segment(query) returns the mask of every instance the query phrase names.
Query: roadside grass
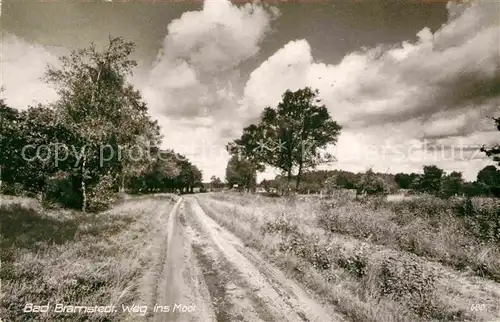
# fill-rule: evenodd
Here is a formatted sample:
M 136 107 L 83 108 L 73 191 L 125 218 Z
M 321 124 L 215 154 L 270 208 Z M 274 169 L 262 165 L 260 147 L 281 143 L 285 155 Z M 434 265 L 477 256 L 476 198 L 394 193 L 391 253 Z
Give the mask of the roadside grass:
M 161 228 L 157 223 L 158 218 L 155 213 L 168 211 L 176 199 L 170 196 L 145 198 L 138 200 L 123 201 L 110 210 L 99 214 L 84 214 L 80 212 L 64 210 L 44 210 L 32 200 L 7 198 L 0 196 L 1 240 L 1 260 L 0 277 L 2 281 L 1 303 L 2 307 L 2 318 L 6 321 L 95 321 L 125 320 L 130 313 L 124 312 L 121 305 L 131 305 L 138 299 L 140 291 L 139 287 L 141 278 L 152 262 L 153 253 L 146 251 L 152 240 L 151 236 L 155 235 Z M 114 305 L 117 312 L 86 312 L 62 313 L 54 312 L 56 303 L 77 306 L 103 306 Z M 22 313 L 27 302 L 36 305 L 50 305 L 46 313 Z
M 410 216 L 399 222 L 392 217 L 399 216 L 389 203 L 378 201 L 309 200 L 298 198 L 275 199 L 252 195 L 211 194 L 200 198 L 205 211 L 220 223 L 237 235 L 250 246 L 263 252 L 282 269 L 325 299 L 334 304 L 353 321 L 488 321 L 497 317 L 499 311 L 500 285 L 488 279 L 471 276 L 417 255 L 398 244 L 399 238 L 421 232 L 418 240 L 426 239 L 428 250 L 433 249 L 432 256 L 438 257 L 448 251 L 458 252 L 467 245 L 493 251 L 492 244 L 486 244 L 476 240 L 473 234 L 460 235 L 456 225 L 436 225 L 436 219 Z M 487 309 L 480 312 L 472 312 L 470 308 L 473 303 L 483 303 Z M 481 256 L 480 260 L 493 262 L 498 259 Z M 336 227 L 325 227 L 325 220 L 335 223 Z M 433 247 L 432 239 L 437 237 L 437 243 Z M 450 219 L 445 216 L 441 219 L 450 223 Z M 458 246 L 453 238 L 461 239 Z M 474 258 L 470 252 L 470 261 Z
M 335 304 L 340 312 L 353 321 L 395 321 L 415 321 L 416 316 L 409 314 L 397 313 L 399 309 L 395 303 L 388 301 L 364 300 L 356 294 L 361 285 L 341 269 L 334 267 L 326 274 L 319 271 L 311 264 L 293 253 L 286 253 L 278 249 L 282 236 L 270 233 L 262 234 L 260 222 L 256 217 L 250 216 L 236 206 L 224 205 L 219 204 L 215 201 L 203 198 L 200 204 L 206 213 L 224 227 L 231 231 L 243 241 L 246 245 L 262 252 L 263 256 L 272 263 L 279 267 L 286 275 L 296 280 L 309 290 L 317 294 L 319 299 Z
M 449 266 L 500 282 L 500 202 L 495 200 L 473 199 L 470 210 L 464 209 L 464 202 L 457 200 L 442 200 L 429 196 L 391 203 L 378 200 L 371 200 L 364 202 L 345 202 L 337 200 L 329 200 L 322 203 L 319 210 L 316 214 L 319 226 L 333 233 L 349 235 L 371 243 L 385 246 L 397 250 L 406 251 Z

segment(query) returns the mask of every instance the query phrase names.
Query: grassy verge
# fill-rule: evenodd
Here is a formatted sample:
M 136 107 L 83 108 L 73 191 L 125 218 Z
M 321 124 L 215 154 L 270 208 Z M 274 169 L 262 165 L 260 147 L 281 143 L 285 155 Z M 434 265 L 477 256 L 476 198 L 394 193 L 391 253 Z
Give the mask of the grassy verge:
M 498 314 L 498 300 L 500 296 L 498 284 L 486 280 L 463 277 L 457 272 L 398 248 L 378 245 L 371 240 L 376 228 L 384 231 L 386 222 L 380 221 L 372 205 L 355 204 L 359 209 L 345 208 L 342 212 L 346 217 L 354 217 L 358 220 L 345 220 L 345 227 L 354 226 L 360 233 L 367 234 L 362 238 L 347 235 L 348 230 L 334 232 L 322 226 L 322 221 L 331 210 L 323 202 L 292 199 L 274 199 L 251 196 L 223 195 L 201 196 L 206 212 L 236 234 L 251 246 L 261 251 L 300 282 L 334 304 L 353 321 L 396 321 L 411 320 L 415 321 L 446 320 L 490 320 Z M 470 305 L 475 302 L 485 304 L 487 308 L 484 312 L 471 312 Z M 372 232 L 364 228 L 373 226 Z M 359 213 L 367 214 L 361 219 Z M 362 221 L 364 226 L 359 226 L 358 221 Z M 393 227 L 398 233 L 400 228 Z
M 130 313 L 124 312 L 122 305 L 131 306 L 139 297 L 139 286 L 141 278 L 152 262 L 153 253 L 145 251 L 153 241 L 151 236 L 156 235 L 160 227 L 157 223 L 159 211 L 167 213 L 175 201 L 173 197 L 165 196 L 126 201 L 111 210 L 100 214 L 84 214 L 67 210 L 44 211 L 33 202 L 20 200 L 1 200 L 0 209 L 2 238 L 1 243 L 1 262 L 0 275 L 2 282 L 2 318 L 8 321 L 99 321 L 124 320 Z M 56 303 L 68 306 L 115 306 L 111 312 L 94 312 L 82 310 L 70 313 L 56 311 Z M 48 311 L 43 313 L 23 313 L 24 309 L 29 302 L 35 305 L 49 305 Z
M 366 203 L 337 201 L 333 200 L 323 202 L 314 215 L 318 218 L 317 225 L 333 233 L 349 235 L 371 243 L 385 246 L 397 250 L 406 251 L 449 266 L 462 271 L 470 271 L 479 276 L 488 278 L 500 282 L 500 212 L 500 203 L 496 204 L 494 198 L 488 203 L 481 204 L 481 199 L 473 200 L 469 210 L 463 208 L 465 202 L 426 197 L 395 203 L 371 201 Z

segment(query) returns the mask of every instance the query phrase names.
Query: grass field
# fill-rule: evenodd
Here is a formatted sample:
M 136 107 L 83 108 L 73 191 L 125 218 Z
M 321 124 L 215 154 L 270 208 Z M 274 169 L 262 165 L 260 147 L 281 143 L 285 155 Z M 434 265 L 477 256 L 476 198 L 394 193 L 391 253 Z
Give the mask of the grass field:
M 335 200 L 322 198 L 272 198 L 255 195 L 233 194 L 209 194 L 200 197 L 207 213 L 224 226 L 235 233 L 251 247 L 257 249 L 310 290 L 338 307 L 342 313 L 354 321 L 494 321 L 500 317 L 500 268 L 498 200 L 478 199 L 467 205 L 461 200 L 442 200 L 430 197 L 420 197 L 394 202 L 383 199 L 369 199 L 362 201 Z
M 457 199 L 443 200 L 428 196 L 418 196 L 402 200 L 371 198 L 356 200 L 310 196 L 275 198 L 252 194 L 224 193 L 196 194 L 204 212 L 241 239 L 245 245 L 261 253 L 268 262 L 276 265 L 291 279 L 295 280 L 307 291 L 331 305 L 350 321 L 496 321 L 500 316 L 500 206 L 499 200 L 480 198 L 470 201 Z M 2 320 L 11 321 L 137 321 L 138 316 L 127 313 L 120 307 L 149 302 L 150 290 L 144 281 L 157 281 L 151 272 L 157 271 L 158 258 L 164 258 L 166 229 L 170 212 L 179 197 L 171 195 L 129 197 L 105 213 L 91 214 L 62 210 L 43 210 L 33 199 L 2 197 L 0 205 L 2 238 L 1 242 Z M 53 309 L 57 302 L 67 305 L 104 306 L 112 304 L 119 309 L 114 312 L 92 313 L 56 313 Z M 50 304 L 52 309 L 47 313 L 22 313 L 27 303 L 38 305 Z
M 93 215 L 63 210 L 51 211 L 42 210 L 34 200 L 1 196 L 0 213 L 2 220 L 1 267 L 0 272 L 2 292 L 2 321 L 121 321 L 127 318 L 128 313 L 119 308 L 122 305 L 130 305 L 141 296 L 141 279 L 150 268 L 156 255 L 155 237 L 162 230 L 167 216 L 160 215 L 168 212 L 175 201 L 175 197 L 165 196 L 134 198 L 114 207 L 111 211 Z M 118 308 L 116 312 L 88 313 L 54 313 L 56 303 L 67 305 L 106 306 L 112 303 Z M 49 313 L 22 313 L 27 303 L 38 305 L 50 305 Z

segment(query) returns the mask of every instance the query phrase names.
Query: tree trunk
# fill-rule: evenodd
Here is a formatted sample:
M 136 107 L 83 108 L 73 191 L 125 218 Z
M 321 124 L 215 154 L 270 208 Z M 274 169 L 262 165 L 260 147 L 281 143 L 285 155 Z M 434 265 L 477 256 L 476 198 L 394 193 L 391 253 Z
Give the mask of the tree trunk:
M 41 190 L 38 195 L 38 199 L 40 204 L 43 208 L 45 208 L 44 201 L 44 191 L 43 189 L 45 188 L 41 187 L 43 188 L 39 190 Z
M 85 181 L 86 175 L 85 171 L 86 163 L 86 145 L 84 148 L 84 153 L 82 165 L 82 177 L 81 186 L 83 199 L 82 206 L 82 212 L 86 213 L 87 209 L 87 200 L 86 185 Z M 99 91 L 99 85 L 101 74 L 101 66 L 98 66 L 98 72 L 97 77 L 94 84 L 93 85 L 97 87 L 97 91 Z M 91 94 L 91 106 L 93 107 L 95 100 L 96 90 L 94 87 Z M 88 138 L 88 132 L 87 134 L 87 140 Z
M 300 189 L 299 188 L 300 182 L 302 171 L 303 164 L 302 161 L 299 165 L 299 166 L 296 182 L 296 190 Z
M 119 191 L 120 193 L 124 193 L 125 191 L 125 175 L 123 172 L 121 176 L 121 181 Z
M 81 186 L 83 199 L 82 206 L 82 212 L 84 212 L 84 214 L 87 210 L 87 200 L 86 185 L 85 181 L 86 177 L 86 152 L 85 152 L 83 157 L 82 168 L 82 175 Z

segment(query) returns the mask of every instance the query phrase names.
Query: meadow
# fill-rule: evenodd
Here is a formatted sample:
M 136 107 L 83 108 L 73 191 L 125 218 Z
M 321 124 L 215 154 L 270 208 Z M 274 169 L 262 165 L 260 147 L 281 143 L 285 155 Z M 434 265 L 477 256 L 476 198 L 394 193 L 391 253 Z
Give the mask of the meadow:
M 445 200 L 430 196 L 418 196 L 407 199 L 367 198 L 355 200 L 301 196 L 278 198 L 247 194 L 219 193 L 198 196 L 207 214 L 238 236 L 249 246 L 262 252 L 267 258 L 313 293 L 336 306 L 350 321 L 492 321 L 500 317 L 500 204 L 498 199 L 481 198 Z
M 333 307 L 349 321 L 495 321 L 500 315 L 500 199 L 484 198 L 462 199 L 442 199 L 423 195 L 400 199 L 376 197 L 350 199 L 324 196 L 271 197 L 246 193 L 207 193 L 195 195 L 206 214 L 238 237 L 246 246 L 258 252 L 316 298 Z M 3 318 L 8 321 L 136 321 L 138 317 L 123 311 L 120 307 L 151 302 L 151 282 L 157 281 L 158 259 L 163 257 L 169 214 L 179 197 L 166 194 L 129 197 L 115 204 L 110 210 L 94 214 L 62 209 L 43 209 L 35 199 L 1 196 L 0 215 L 2 219 L 1 268 Z M 57 313 L 52 309 L 45 313 L 22 313 L 27 303 L 41 305 L 61 303 L 68 305 L 104 306 L 111 303 L 119 309 L 115 312 L 91 313 Z
M 175 196 L 157 196 L 135 197 L 114 206 L 111 210 L 97 214 L 85 214 L 81 212 L 68 210 L 45 210 L 33 199 L 15 197 L 1 196 L 0 211 L 2 240 L 0 277 L 2 282 L 2 320 L 7 321 L 122 321 L 130 319 L 130 314 L 123 311 L 121 305 L 130 306 L 144 297 L 142 286 L 144 278 L 153 267 L 159 251 L 156 236 L 163 234 L 168 212 L 174 204 Z M 57 302 L 64 305 L 99 306 L 115 305 L 117 312 L 81 312 L 71 313 L 55 312 Z M 51 304 L 47 313 L 22 312 L 28 303 L 41 306 Z

